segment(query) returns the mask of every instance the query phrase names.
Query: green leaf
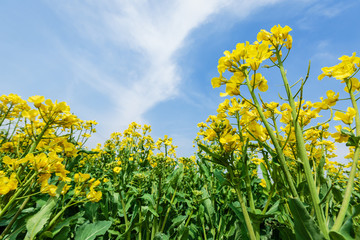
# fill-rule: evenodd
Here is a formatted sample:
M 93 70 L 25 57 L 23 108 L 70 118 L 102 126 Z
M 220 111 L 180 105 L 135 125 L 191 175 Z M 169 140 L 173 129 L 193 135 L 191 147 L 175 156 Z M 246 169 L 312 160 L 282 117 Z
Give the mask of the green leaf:
M 291 198 L 290 197 L 289 202 L 290 209 L 294 219 L 294 224 L 296 239 L 303 240 L 312 240 L 310 239 L 318 240 L 325 239 L 321 232 L 319 228 L 313 219 L 309 214 L 303 204 L 299 199 L 295 198 Z
M 163 233 L 157 232 L 155 235 L 154 240 L 169 240 L 170 238 L 170 236 Z
M 352 217 L 355 217 L 360 214 L 360 204 L 358 204 L 352 207 Z
M 155 207 L 156 204 L 154 199 L 153 195 L 149 194 L 150 193 L 147 193 L 143 194 L 141 198 L 148 201 L 151 205 L 153 207 Z
M 330 231 L 330 233 L 329 234 L 332 240 L 354 240 L 355 238 L 355 233 L 354 231 L 352 217 L 348 217 L 341 228 L 339 232 L 335 231 Z
M 334 200 L 337 202 L 341 203 L 343 199 L 342 192 L 340 189 L 341 188 L 337 185 L 336 184 L 333 188 L 332 186 L 332 193 L 334 197 Z
M 70 232 L 70 230 L 71 230 L 69 226 L 65 226 L 65 227 L 61 229 L 62 230 L 58 232 L 53 239 L 54 240 L 58 240 L 69 239 L 68 236 Z
M 351 132 L 345 129 L 341 129 L 341 134 L 343 134 L 351 137 L 355 136 L 354 133 Z
M 84 215 L 84 214 L 83 210 L 82 212 L 79 212 L 74 215 L 70 217 L 66 218 L 57 224 L 54 229 L 53 234 L 56 235 L 63 229 L 61 228 L 69 227 L 71 223 Z
M 184 170 L 182 165 L 174 171 L 168 176 L 167 181 L 171 186 L 175 189 L 178 184 L 181 184 L 184 174 Z
M 202 187 L 203 197 L 206 198 L 202 203 L 204 205 L 205 209 L 210 221 L 211 226 L 214 227 L 215 221 L 215 212 L 214 207 L 212 203 L 212 202 L 209 197 L 210 197 L 206 189 Z
M 201 144 L 198 144 L 199 147 L 204 151 L 211 156 L 212 159 L 203 158 L 207 160 L 226 167 L 229 165 L 227 161 L 227 158 L 212 152 L 205 146 Z
M 187 219 L 187 215 L 181 215 L 179 216 L 175 217 L 177 218 L 172 219 L 173 225 L 179 225 L 184 221 Z
M 281 239 L 284 240 L 292 240 L 296 239 L 295 235 L 294 234 L 291 230 L 291 229 L 288 228 L 284 226 L 277 227 L 278 231 L 279 229 Z
M 220 159 L 221 157 L 221 156 L 217 154 L 210 151 L 205 145 L 199 144 L 198 145 L 201 149 L 202 150 L 204 151 L 212 157 L 216 159 Z
M 92 223 L 88 223 L 81 226 L 77 229 L 75 236 L 75 240 L 92 240 L 96 238 L 96 236 L 97 236 L 105 234 L 112 224 L 112 222 L 110 221 L 98 221 L 100 222 Z
M 85 208 L 85 212 L 84 217 L 92 222 L 95 222 L 98 212 L 99 204 L 92 202 L 88 202 L 84 205 Z
M 221 185 L 228 185 L 228 181 L 224 178 L 223 173 L 217 169 L 214 171 L 214 176 L 217 178 Z
M 280 200 L 277 200 L 272 206 L 266 213 L 267 215 L 271 215 L 275 214 L 278 210 L 280 202 Z
M 323 155 L 320 160 L 319 165 L 317 167 L 317 180 L 320 181 L 320 184 L 324 184 L 325 183 L 326 185 L 326 180 L 324 176 L 324 170 L 325 160 L 325 156 Z
M 21 226 L 14 231 L 12 231 L 10 235 L 5 238 L 8 240 L 15 240 L 19 239 L 18 236 L 18 235 L 27 228 L 25 227 L 27 226 L 23 225 Z
M 198 162 L 199 168 L 203 173 L 208 180 L 211 176 L 210 175 L 210 171 L 207 165 L 202 161 L 203 162 L 199 162 L 199 164 Z
M 181 226 L 178 232 L 178 239 L 181 240 L 188 240 L 189 238 L 189 232 L 190 228 L 189 227 Z
M 345 237 L 340 233 L 336 231 L 331 231 L 330 230 L 329 235 L 331 239 L 332 240 L 349 240 Z
M 237 216 L 240 223 L 241 235 L 243 238 L 240 239 L 248 239 L 248 235 L 246 225 L 243 214 L 239 209 L 241 209 L 240 204 L 239 202 L 233 202 L 235 203 L 230 203 L 229 206 L 234 212 L 236 216 Z
M 66 183 L 62 182 L 58 185 L 58 187 L 56 191 L 56 196 L 52 197 L 49 198 L 45 205 L 43 205 L 39 211 L 28 219 L 26 223 L 27 235 L 26 233 L 25 239 L 34 239 L 36 235 L 40 232 L 47 223 L 52 214 L 52 212 L 55 207 L 60 193 L 62 189 L 65 184 Z
M 142 206 L 142 210 L 145 211 L 150 211 L 154 216 L 159 217 L 159 215 L 156 211 L 152 206 Z

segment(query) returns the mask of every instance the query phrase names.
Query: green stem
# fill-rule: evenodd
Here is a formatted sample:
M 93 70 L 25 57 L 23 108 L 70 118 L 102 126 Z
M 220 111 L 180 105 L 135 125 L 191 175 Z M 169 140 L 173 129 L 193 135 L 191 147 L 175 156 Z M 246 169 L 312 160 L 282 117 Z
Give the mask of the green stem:
M 248 230 L 249 236 L 251 240 L 257 240 L 256 235 L 253 228 L 250 217 L 249 216 L 246 205 L 242 196 L 239 188 L 237 187 L 239 186 L 235 184 L 234 187 L 237 194 L 238 199 L 240 203 L 246 226 Z M 234 176 L 233 171 L 230 166 L 229 168 L 228 166 L 228 170 L 232 181 L 234 181 Z
M 295 128 L 296 141 L 297 151 L 298 156 L 303 164 L 306 179 L 310 192 L 310 194 L 313 205 L 318 223 L 321 231 L 324 235 L 326 239 L 329 239 L 328 230 L 327 226 L 325 223 L 324 215 L 320 207 L 320 200 L 316 190 L 316 186 L 314 180 L 309 162 L 305 146 L 302 130 L 298 121 L 297 120 L 296 106 L 287 78 L 285 70 L 278 51 L 276 53 L 278 60 L 278 66 L 280 70 L 284 85 L 287 93 L 289 104 L 292 110 L 291 115 L 292 113 L 292 118 L 293 124 Z
M 23 154 L 25 155 L 29 153 L 31 153 L 35 150 L 37 145 L 38 145 L 46 131 L 50 125 L 51 123 L 52 125 L 52 121 L 48 121 L 36 139 L 35 143 L 34 141 L 30 148 L 29 152 Z
M 204 240 L 207 240 L 206 232 L 204 222 L 203 220 L 202 225 L 203 232 L 204 238 Z
M 285 175 L 287 182 L 290 187 L 291 192 L 293 197 L 298 197 L 298 194 L 296 189 L 294 185 L 294 182 L 287 165 L 284 154 L 276 136 L 266 118 L 259 103 L 251 86 L 248 74 L 246 76 L 246 83 L 249 89 L 249 91 L 252 97 L 254 104 L 265 127 L 266 128 L 272 142 L 273 142 L 276 152 L 278 155 L 281 165 L 283 171 Z
M 46 227 L 47 231 L 49 229 L 51 229 L 58 219 L 59 218 L 60 218 L 67 208 L 70 207 L 72 202 L 74 202 L 74 198 L 73 198 L 63 207 L 62 208 L 55 216 L 50 222 L 47 228 Z
M 333 231 L 339 231 L 343 223 L 350 201 L 353 189 L 354 180 L 356 174 L 360 151 L 360 147 L 358 146 L 357 146 L 354 153 L 352 166 L 351 169 L 345 192 L 340 210 L 334 224 L 332 228 Z M 351 100 L 354 109 L 355 109 L 356 113 L 355 117 L 356 131 L 356 137 L 360 136 L 360 121 L 359 112 L 355 97 L 352 91 L 350 89 L 349 91 Z M 348 86 L 348 82 L 346 82 L 347 84 Z
M 171 200 L 170 205 L 167 210 L 165 217 L 163 221 L 162 228 L 161 226 L 161 231 L 159 232 L 163 232 L 165 227 L 166 222 L 171 209 L 171 207 L 175 198 L 177 190 L 177 187 L 174 192 Z
M 0 127 L 2 125 L 5 120 L 7 116 L 10 112 L 12 109 L 13 104 L 12 103 L 6 112 L 3 117 L 0 121 Z
M 161 194 L 162 177 L 163 176 L 159 175 L 158 191 L 157 202 L 155 208 L 156 213 L 157 212 L 160 204 Z M 154 239 L 156 233 L 158 229 L 158 218 L 157 218 L 154 216 L 153 224 L 151 234 L 152 232 L 151 237 L 151 239 Z
M 267 200 L 266 204 L 262 212 L 263 216 L 265 214 L 269 206 L 273 195 L 275 191 L 275 182 L 271 187 L 270 193 Z
M 245 174 L 245 178 L 246 190 L 248 198 L 250 208 L 253 213 L 255 213 L 255 205 L 252 192 L 251 189 L 251 180 L 249 174 L 247 161 L 248 159 L 247 160 L 246 148 L 243 153 L 244 157 L 245 155 L 244 160 L 245 168 L 244 170 Z
M 22 204 L 14 216 L 11 221 L 6 227 L 2 233 L 0 237 L 0 240 L 3 239 L 6 234 L 11 228 L 12 226 L 15 222 L 17 218 L 25 207 L 28 202 L 30 199 L 30 197 L 27 197 Z
M 24 185 L 19 188 L 18 189 L 10 199 L 8 203 L 7 203 L 3 209 L 1 209 L 0 216 L 0 218 L 5 214 L 7 210 L 13 203 L 22 192 L 23 194 L 23 189 L 25 189 L 25 188 L 28 184 L 32 182 L 33 178 L 37 175 L 35 174 L 33 174 Z
M 187 227 L 190 221 L 194 211 L 194 207 L 191 211 L 191 212 L 185 224 L 185 227 Z
M 122 192 L 120 190 L 119 194 L 121 202 L 121 203 L 123 210 L 123 214 L 124 216 L 126 229 L 125 232 L 129 229 L 129 223 L 126 212 L 126 206 L 124 200 L 122 196 Z M 130 235 L 129 232 L 127 235 L 127 239 L 130 239 Z
M 141 240 L 142 238 L 142 232 L 141 234 L 142 229 L 142 225 L 141 220 L 142 220 L 141 211 L 141 202 L 140 200 L 138 201 L 139 207 L 139 228 L 138 239 Z

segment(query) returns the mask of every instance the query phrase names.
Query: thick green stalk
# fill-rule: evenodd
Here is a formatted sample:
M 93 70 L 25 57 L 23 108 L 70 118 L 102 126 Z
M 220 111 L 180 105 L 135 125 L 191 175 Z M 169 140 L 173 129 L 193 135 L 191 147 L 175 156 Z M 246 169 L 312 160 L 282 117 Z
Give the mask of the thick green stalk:
M 256 235 L 260 235 L 259 234 L 255 234 L 253 226 L 249 215 L 247 209 L 246 205 L 242 196 L 240 190 L 237 185 L 234 185 L 235 190 L 237 194 L 238 200 L 239 200 L 242 211 L 246 225 L 249 235 L 250 239 L 253 240 L 257 240 Z M 232 180 L 234 179 L 234 176 L 233 171 L 230 166 L 229 168 L 228 166 L 228 170 Z
M 46 122 L 46 124 L 38 136 L 35 142 L 34 141 L 30 148 L 29 152 L 27 153 L 26 154 L 31 153 L 35 150 L 37 145 L 38 145 L 46 131 L 52 122 L 50 124 L 50 120 L 49 122 Z M 25 153 L 23 154 L 25 155 Z
M 119 194 L 120 198 L 123 211 L 125 222 L 126 230 L 124 231 L 127 231 L 129 227 L 129 223 L 126 212 L 126 206 L 124 200 L 122 196 L 122 192 L 120 190 Z M 130 239 L 130 233 L 127 234 L 127 239 Z
M 139 208 L 139 226 L 138 239 L 141 240 L 142 240 L 142 225 L 141 220 L 142 222 L 141 207 L 141 202 L 142 201 L 138 200 Z
M 253 213 L 255 213 L 255 205 L 253 195 L 251 189 L 251 180 L 248 171 L 248 166 L 246 162 L 245 163 L 245 177 L 246 191 L 249 203 L 250 208 Z M 245 152 L 244 154 L 246 154 Z
M 187 220 L 185 224 L 185 227 L 187 227 L 190 222 L 192 216 L 194 212 L 194 208 L 192 208 L 192 209 Z
M 275 192 L 275 182 L 271 187 L 269 197 L 268 195 L 267 201 L 264 208 L 262 212 L 263 215 L 266 213 L 271 201 L 272 197 Z
M 26 198 L 14 216 L 9 224 L 7 225 L 5 229 L 2 233 L 0 237 L 0 240 L 3 239 L 6 234 L 11 228 L 12 226 L 15 222 L 17 218 L 25 207 L 29 200 L 30 200 L 30 196 Z
M 46 229 L 46 230 L 51 229 L 58 219 L 59 218 L 61 217 L 67 208 L 71 206 L 71 205 L 74 201 L 74 198 L 73 198 L 63 207 L 62 208 L 54 217 L 53 217 L 48 226 Z
M 202 222 L 203 236 L 204 234 L 204 240 L 207 240 L 206 231 L 204 224 L 204 222 Z
M 359 157 L 360 151 L 360 147 L 358 146 L 357 146 L 354 153 L 352 166 L 351 169 L 344 196 L 342 204 L 339 212 L 334 224 L 332 228 L 332 230 L 336 231 L 340 230 L 341 225 L 342 226 L 349 204 L 353 189 L 354 180 L 356 173 Z M 355 97 L 352 91 L 349 91 L 353 107 L 355 109 L 356 113 L 355 117 L 356 131 L 356 136 L 360 136 L 360 121 L 359 112 L 356 101 Z
M 157 202 L 155 208 L 156 213 L 157 212 L 160 204 L 161 194 L 162 188 L 161 190 L 162 182 L 162 177 L 163 176 L 159 175 L 158 191 Z M 154 216 L 152 229 L 151 234 L 151 239 L 154 239 L 155 235 L 158 230 L 158 218 L 157 218 Z
M 327 239 L 329 238 L 327 225 L 325 224 L 325 220 L 324 215 L 320 207 L 320 200 L 316 190 L 316 186 L 313 177 L 306 150 L 302 130 L 297 120 L 296 105 L 290 88 L 282 61 L 281 61 L 279 52 L 276 52 L 278 60 L 279 58 L 278 64 L 287 94 L 289 104 L 292 110 L 291 115 L 292 113 L 293 124 L 295 128 L 296 142 L 298 158 L 300 159 L 303 164 L 306 180 L 309 188 L 312 201 L 316 216 L 320 229 L 324 235 Z
M 298 195 L 297 191 L 295 187 L 294 182 L 287 165 L 286 162 L 284 154 L 276 136 L 273 130 L 267 120 L 257 99 L 251 85 L 250 86 L 250 81 L 248 75 L 247 76 L 246 83 L 249 89 L 250 94 L 251 94 L 254 104 L 265 127 L 270 137 L 270 138 L 274 145 L 276 152 L 278 155 L 280 163 L 291 191 L 292 196 L 296 198 Z
M 176 188 L 173 194 L 170 204 L 168 208 L 164 219 L 163 222 L 161 229 L 160 233 L 161 232 L 163 232 L 165 227 L 166 222 L 171 209 L 171 207 L 175 198 L 177 192 L 177 188 Z

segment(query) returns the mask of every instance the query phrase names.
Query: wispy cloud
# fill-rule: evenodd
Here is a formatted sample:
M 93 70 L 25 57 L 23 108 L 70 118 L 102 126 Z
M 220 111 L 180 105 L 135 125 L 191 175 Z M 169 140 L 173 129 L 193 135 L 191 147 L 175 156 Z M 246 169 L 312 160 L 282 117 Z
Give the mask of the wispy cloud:
M 320 18 L 333 18 L 340 15 L 340 14 L 348 9 L 353 7 L 359 3 L 355 1 L 349 2 L 348 0 L 346 3 L 333 0 L 308 0 L 310 1 L 305 0 L 302 5 L 303 9 L 303 17 L 298 21 L 301 28 L 306 29 L 312 29 L 314 24 L 317 23 Z
M 146 112 L 160 102 L 178 95 L 178 88 L 181 81 L 181 70 L 176 61 L 175 55 L 184 45 L 185 41 L 189 34 L 204 23 L 211 20 L 218 13 L 228 13 L 233 18 L 244 18 L 257 8 L 280 1 L 278 0 L 260 0 L 255 2 L 245 1 L 229 1 L 225 4 L 219 0 L 202 0 L 154 1 L 134 0 L 132 1 L 73 1 L 69 3 L 62 2 L 54 9 L 68 21 L 68 22 L 87 43 L 96 46 L 100 51 L 108 53 L 109 56 L 104 56 L 99 60 L 83 57 L 77 52 L 73 53 L 70 49 L 67 53 L 72 62 L 77 78 L 110 98 L 114 105 L 114 114 L 119 117 L 111 125 L 117 125 L 114 130 L 124 127 L 132 121 L 144 121 L 143 116 Z M 127 72 L 113 74 L 106 71 L 106 64 L 113 66 L 118 65 Z M 117 56 L 117 52 L 126 54 Z

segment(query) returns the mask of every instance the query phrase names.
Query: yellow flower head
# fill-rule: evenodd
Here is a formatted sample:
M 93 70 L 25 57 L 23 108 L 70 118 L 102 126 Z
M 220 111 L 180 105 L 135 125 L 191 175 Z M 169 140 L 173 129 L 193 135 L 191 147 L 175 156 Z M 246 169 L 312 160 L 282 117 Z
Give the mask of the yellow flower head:
M 343 80 L 350 77 L 359 67 L 360 62 L 360 58 L 356 56 L 356 55 L 355 51 L 351 57 L 344 55 L 338 59 L 342 61 L 340 63 L 332 67 L 325 67 L 321 69 L 323 73 L 319 75 L 318 79 L 321 80 L 326 76 L 330 77 L 334 77 L 336 79 Z
M 40 104 L 45 101 L 45 97 L 43 96 L 35 95 L 37 96 L 33 96 L 28 98 L 28 102 L 31 102 L 35 104 L 33 105 L 37 108 L 38 108 L 42 105 Z
M 353 119 L 355 116 L 357 114 L 355 109 L 351 107 L 348 107 L 346 113 L 339 112 L 335 112 L 335 115 L 334 120 L 340 120 L 344 123 L 350 125 L 353 121 Z
M 114 167 L 113 172 L 114 170 L 114 173 L 118 174 L 121 170 L 123 168 L 119 167 Z
M 81 183 L 86 182 L 89 178 L 90 180 L 90 175 L 88 174 L 83 174 L 79 172 L 80 173 L 76 173 L 74 176 L 74 181 L 77 183 Z

